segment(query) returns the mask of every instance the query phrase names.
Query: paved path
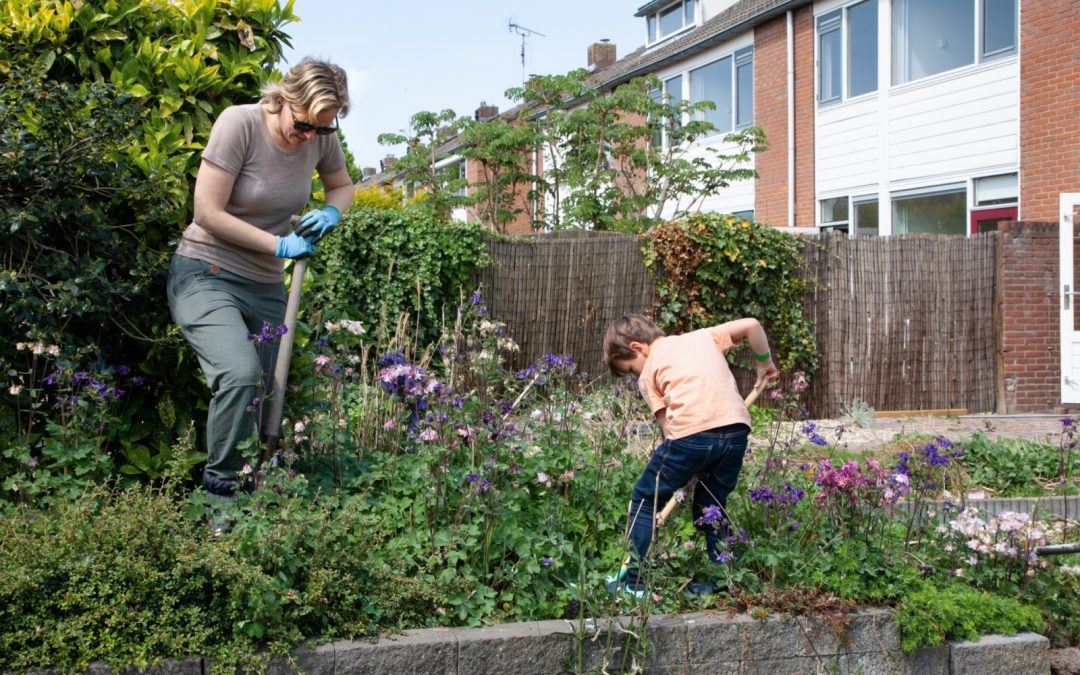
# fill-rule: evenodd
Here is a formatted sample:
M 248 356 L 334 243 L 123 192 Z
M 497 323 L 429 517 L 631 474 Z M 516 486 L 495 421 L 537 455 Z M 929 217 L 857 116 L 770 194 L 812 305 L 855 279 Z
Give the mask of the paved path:
M 843 424 L 847 431 L 840 437 L 851 450 L 875 446 L 892 439 L 899 434 L 925 434 L 940 435 L 954 441 L 969 437 L 979 431 L 992 438 L 1010 438 L 1028 440 L 1057 445 L 1061 438 L 1063 415 L 1008 415 L 972 414 L 951 417 L 925 416 L 887 417 L 877 418 L 872 428 L 858 428 L 853 426 L 849 420 L 817 420 L 819 432 L 831 443 L 836 437 L 836 427 Z

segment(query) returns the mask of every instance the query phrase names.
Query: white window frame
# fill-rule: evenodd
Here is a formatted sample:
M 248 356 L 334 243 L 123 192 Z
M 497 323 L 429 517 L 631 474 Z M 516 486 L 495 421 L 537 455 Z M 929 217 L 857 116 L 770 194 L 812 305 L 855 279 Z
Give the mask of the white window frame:
M 755 84 L 751 74 L 749 91 L 740 91 L 739 70 L 748 66 L 753 74 L 754 45 L 748 45 L 734 50 L 708 62 L 693 67 L 672 76 L 665 83 L 676 77 L 682 76 L 685 82 L 684 89 L 686 93 L 682 98 L 695 104 L 700 101 L 694 98 L 693 78 L 695 73 L 721 62 L 727 60 L 730 71 L 730 103 L 731 107 L 729 125 L 725 128 L 718 124 L 718 132 L 713 136 L 721 136 L 753 126 L 755 110 L 754 105 L 754 92 Z M 740 103 L 749 100 L 750 120 L 740 120 Z M 697 119 L 705 119 L 706 111 L 697 113 Z
M 881 58 L 877 35 L 878 26 L 875 25 L 873 34 L 875 66 L 875 86 L 870 90 L 851 95 L 851 62 L 852 58 L 850 13 L 853 8 L 872 2 L 876 7 L 877 25 L 881 20 L 881 6 L 878 0 L 857 0 L 830 10 L 816 16 L 814 24 L 816 65 L 815 70 L 815 97 L 819 107 L 839 104 L 849 99 L 875 95 L 882 85 L 876 76 L 876 60 Z M 828 99 L 822 96 L 823 72 L 825 57 L 821 46 L 823 36 L 834 32 L 839 36 L 839 70 L 835 87 L 835 92 L 831 90 Z
M 986 40 L 987 16 L 986 7 L 988 0 L 968 0 L 972 9 L 972 53 L 969 60 L 962 64 L 951 68 L 916 77 L 911 75 L 907 68 L 909 48 L 907 37 L 908 29 L 897 19 L 910 11 L 911 4 L 917 2 L 934 2 L 938 0 L 893 0 L 890 19 L 892 35 L 892 52 L 890 56 L 892 63 L 891 86 L 899 86 L 937 76 L 963 68 L 970 68 L 985 62 L 1011 56 L 1017 53 L 1019 40 L 1018 31 L 1018 0 L 989 0 L 991 2 L 1011 2 L 1012 15 L 1011 19 L 1012 37 L 1012 45 L 1000 48 L 988 53 L 985 44 Z
M 646 23 L 646 46 L 650 46 L 664 42 L 699 25 L 699 19 L 703 0 L 677 0 L 677 2 L 670 3 L 649 14 L 645 15 Z M 682 26 L 662 35 L 660 34 L 661 26 L 660 16 L 666 13 L 678 4 L 682 11 Z M 693 7 L 687 7 L 688 3 Z
M 968 224 L 970 217 L 970 196 L 968 181 L 960 183 L 955 183 L 896 191 L 892 192 L 889 197 L 889 208 L 892 213 L 891 221 L 892 225 L 892 234 L 896 235 L 911 234 L 910 229 L 903 232 L 897 232 L 897 224 L 899 220 L 895 211 L 897 202 L 910 200 L 957 194 L 964 195 L 964 219 L 961 232 L 952 234 L 968 234 Z

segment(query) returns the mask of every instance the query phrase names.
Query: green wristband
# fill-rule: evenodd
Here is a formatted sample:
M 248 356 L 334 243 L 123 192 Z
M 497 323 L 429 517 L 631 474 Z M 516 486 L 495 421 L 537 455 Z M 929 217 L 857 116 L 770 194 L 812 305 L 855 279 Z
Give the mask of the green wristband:
M 757 354 L 752 351 L 754 357 L 756 361 L 763 362 L 767 361 L 771 359 L 771 352 L 767 352 L 763 354 Z

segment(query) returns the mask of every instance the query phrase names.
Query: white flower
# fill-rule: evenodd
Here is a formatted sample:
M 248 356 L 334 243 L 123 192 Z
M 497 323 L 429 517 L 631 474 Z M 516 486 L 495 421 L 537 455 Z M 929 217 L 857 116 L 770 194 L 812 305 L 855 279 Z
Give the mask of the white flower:
M 298 434 L 305 432 L 306 427 L 305 423 L 302 421 L 297 421 L 294 426 L 294 432 Z
M 16 385 L 14 384 L 9 387 L 9 393 L 12 395 L 18 395 L 22 391 L 23 387 L 22 385 Z

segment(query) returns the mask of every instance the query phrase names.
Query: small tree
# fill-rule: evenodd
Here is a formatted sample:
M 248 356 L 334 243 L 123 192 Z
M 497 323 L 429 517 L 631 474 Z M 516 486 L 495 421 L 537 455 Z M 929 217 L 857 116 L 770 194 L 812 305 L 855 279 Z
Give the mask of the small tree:
M 508 90 L 507 95 L 524 103 L 524 116 L 534 126 L 538 145 L 543 148 L 543 171 L 537 178 L 537 195 L 546 199 L 546 224 L 553 228 L 572 227 L 642 231 L 668 214 L 677 217 L 699 210 L 704 197 L 734 181 L 753 178 L 757 173 L 744 165 L 763 144 L 762 132 L 755 127 L 725 136 L 724 143 L 736 149 L 728 155 L 712 149 L 707 157 L 689 157 L 689 143 L 716 132 L 716 126 L 702 118 L 703 112 L 714 107 L 712 102 L 671 101 L 659 96 L 660 84 L 656 77 L 637 78 L 605 94 L 590 84 L 585 71 L 579 70 L 564 76 L 535 77 L 522 88 Z M 660 132 L 662 143 L 653 141 Z
M 448 166 L 447 160 L 453 160 L 449 139 L 457 135 L 466 123 L 465 118 L 459 118 L 453 110 L 446 109 L 438 113 L 423 111 L 411 116 L 409 134 L 383 133 L 378 136 L 378 143 L 385 145 L 407 145 L 405 155 L 394 162 L 394 169 L 405 184 L 407 195 L 412 189 L 421 192 L 438 217 L 448 220 L 453 209 L 466 204 L 468 200 L 463 194 L 467 181 L 458 172 L 455 164 Z
M 487 122 L 468 121 L 459 138 L 461 145 L 460 154 L 475 166 L 479 180 L 470 185 L 470 212 L 484 225 L 504 234 L 508 224 L 524 212 L 534 224 L 541 214 L 535 199 L 529 198 L 535 184 L 535 175 L 529 159 L 537 143 L 535 130 L 531 125 L 514 123 L 503 119 L 497 119 Z

